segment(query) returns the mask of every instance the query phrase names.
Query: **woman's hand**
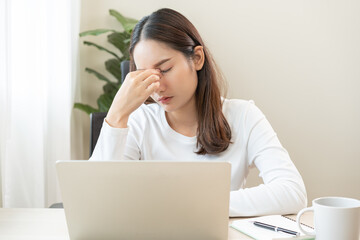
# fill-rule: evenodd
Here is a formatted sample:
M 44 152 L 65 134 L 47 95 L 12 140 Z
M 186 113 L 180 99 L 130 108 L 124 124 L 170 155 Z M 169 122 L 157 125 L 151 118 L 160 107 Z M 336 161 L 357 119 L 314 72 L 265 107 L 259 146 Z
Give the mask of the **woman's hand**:
M 128 73 L 122 85 L 119 90 L 115 96 L 106 118 L 108 124 L 113 127 L 122 128 L 126 128 L 128 119 L 130 114 L 134 111 L 142 104 L 143 104 L 148 97 L 159 88 L 160 84 L 161 72 L 157 69 L 148 69 L 146 70 L 139 70 Z

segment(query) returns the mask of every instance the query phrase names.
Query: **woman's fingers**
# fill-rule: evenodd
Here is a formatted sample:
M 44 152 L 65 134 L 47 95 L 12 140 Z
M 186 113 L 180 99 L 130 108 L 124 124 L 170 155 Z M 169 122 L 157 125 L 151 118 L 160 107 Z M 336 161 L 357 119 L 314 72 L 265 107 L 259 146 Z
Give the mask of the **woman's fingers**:
M 150 96 L 151 94 L 157 90 L 160 86 L 160 82 L 156 81 L 158 82 L 154 82 L 152 83 L 147 87 L 145 91 L 146 93 L 146 95 Z
M 160 71 L 156 69 L 149 69 L 145 70 L 139 70 L 132 73 L 136 76 L 132 76 L 134 77 L 134 82 L 141 82 L 143 81 L 152 75 L 156 75 L 160 77 L 161 75 Z
M 158 75 L 150 75 L 150 76 L 143 80 L 143 82 L 142 82 L 146 89 L 147 87 L 148 89 L 148 85 L 149 86 L 153 83 L 159 81 L 161 77 Z
M 138 92 L 137 96 L 142 96 L 146 99 L 155 91 L 159 88 L 160 84 L 159 81 L 161 77 L 161 72 L 157 69 L 149 69 L 145 70 L 140 70 L 132 72 L 129 78 L 132 79 L 132 83 L 133 87 L 136 87 L 137 91 L 141 90 L 142 94 Z

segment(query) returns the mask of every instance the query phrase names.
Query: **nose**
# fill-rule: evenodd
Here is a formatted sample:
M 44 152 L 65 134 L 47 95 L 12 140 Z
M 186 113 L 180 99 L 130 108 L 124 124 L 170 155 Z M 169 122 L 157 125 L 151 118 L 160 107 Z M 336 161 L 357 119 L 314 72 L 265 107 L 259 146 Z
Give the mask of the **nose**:
M 160 80 L 159 81 L 160 85 L 158 89 L 157 88 L 156 93 L 161 93 L 165 91 L 167 87 L 166 86 L 166 80 L 164 76 L 161 76 Z

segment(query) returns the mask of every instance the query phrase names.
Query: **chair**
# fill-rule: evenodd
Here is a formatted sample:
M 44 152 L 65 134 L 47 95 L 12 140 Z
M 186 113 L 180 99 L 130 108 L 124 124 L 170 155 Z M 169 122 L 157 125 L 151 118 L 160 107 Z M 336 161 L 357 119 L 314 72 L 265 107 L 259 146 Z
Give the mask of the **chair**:
M 90 114 L 90 150 L 89 157 L 91 157 L 94 149 L 96 145 L 101 129 L 103 121 L 107 114 L 107 112 L 95 112 Z
M 92 154 L 97 142 L 101 129 L 105 116 L 106 118 L 107 112 L 95 112 L 90 114 L 90 152 L 89 156 L 91 157 Z M 121 64 L 121 83 L 123 83 L 127 74 L 128 74 L 130 68 L 129 67 L 129 61 L 122 61 Z M 63 208 L 63 203 L 54 203 L 48 208 Z

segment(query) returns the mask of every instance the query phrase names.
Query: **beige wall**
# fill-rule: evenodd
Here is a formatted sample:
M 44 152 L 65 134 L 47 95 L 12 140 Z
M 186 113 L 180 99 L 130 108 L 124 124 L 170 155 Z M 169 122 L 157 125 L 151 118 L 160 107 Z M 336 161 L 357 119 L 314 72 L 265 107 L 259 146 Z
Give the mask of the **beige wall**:
M 162 1 L 130 0 L 121 1 L 111 0 L 82 0 L 81 31 L 98 28 L 118 28 L 118 24 L 108 13 L 108 9 L 113 8 L 127 16 L 139 19 L 157 9 L 163 7 L 170 7 L 179 11 L 189 18 L 199 30 L 227 78 L 230 90 L 228 96 L 234 98 L 253 99 L 269 119 L 283 144 L 287 149 L 303 177 L 307 188 L 309 201 L 319 196 L 338 195 L 360 198 L 360 96 L 358 92 L 360 88 L 360 2 L 355 0 L 337 1 L 333 0 L 293 1 L 284 0 L 242 1 L 238 0 L 208 1 L 202 0 Z M 94 105 L 103 84 L 82 70 L 87 66 L 101 69 L 104 61 L 108 56 L 88 47 L 81 47 L 81 80 L 83 101 Z M 256 185 L 259 181 L 256 169 L 249 177 L 249 186 Z M 106 46 L 105 37 L 87 38 Z M 85 146 L 84 158 L 88 157 L 88 134 L 84 135 Z M 87 115 L 83 115 L 84 131 L 88 133 Z

